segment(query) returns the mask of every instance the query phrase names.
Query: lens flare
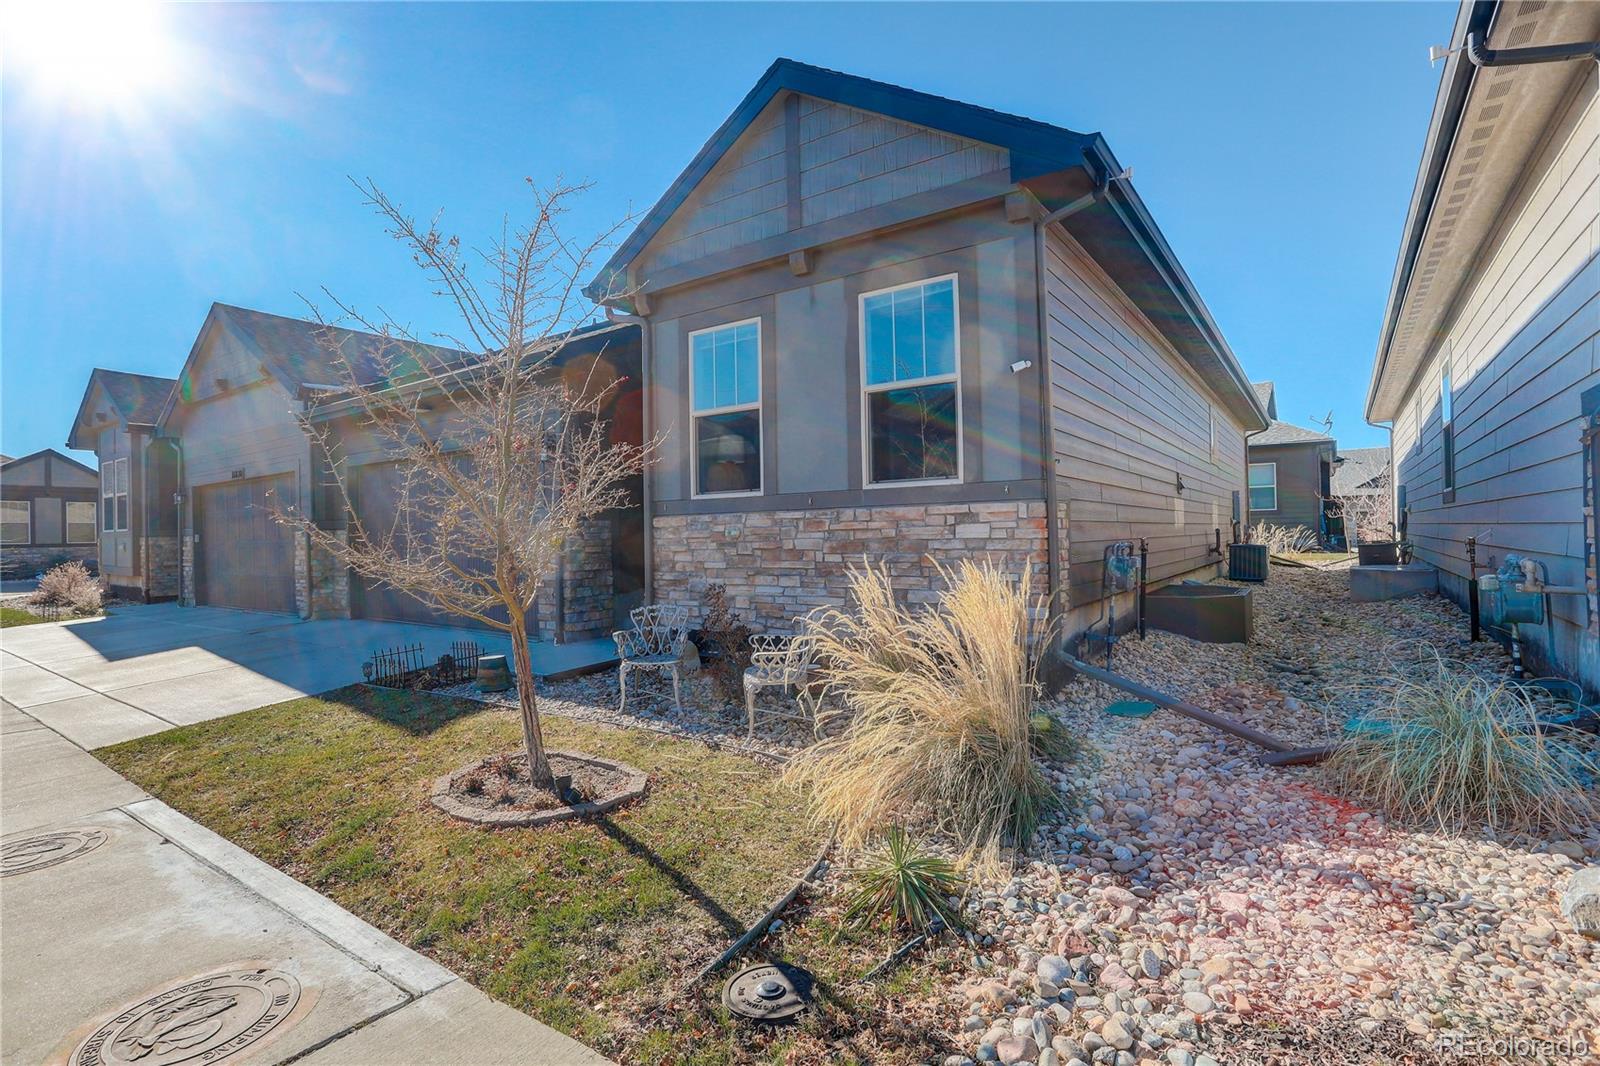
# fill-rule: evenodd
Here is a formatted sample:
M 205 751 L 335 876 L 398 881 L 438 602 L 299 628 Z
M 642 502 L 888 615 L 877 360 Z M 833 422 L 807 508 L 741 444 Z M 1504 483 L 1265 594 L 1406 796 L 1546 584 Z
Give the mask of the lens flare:
M 9 3 L 0 26 L 0 42 L 7 76 L 19 78 L 30 87 L 87 106 L 118 108 L 172 87 L 176 79 L 178 60 L 162 5 L 131 0 L 64 2 L 60 1 Z

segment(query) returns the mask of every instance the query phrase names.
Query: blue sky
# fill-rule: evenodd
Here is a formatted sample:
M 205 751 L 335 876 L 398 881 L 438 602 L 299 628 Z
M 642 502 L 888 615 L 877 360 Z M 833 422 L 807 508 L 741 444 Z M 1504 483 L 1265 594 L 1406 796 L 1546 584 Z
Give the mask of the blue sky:
M 0 327 L 1 451 L 14 455 L 61 445 L 92 366 L 175 375 L 213 300 L 298 316 L 322 286 L 363 308 L 382 307 L 423 331 L 449 326 L 445 310 L 346 181 L 368 176 L 419 215 L 443 209 L 445 226 L 479 243 L 523 203 L 522 178 L 581 177 L 595 183 L 571 223 L 590 232 L 651 205 L 772 60 L 781 55 L 1106 135 L 1252 378 L 1277 381 L 1280 417 L 1303 424 L 1331 410 L 1344 447 L 1385 442 L 1360 415 L 1380 320 L 1439 71 L 1426 62 L 1426 47 L 1449 36 L 1453 3 L 1372 4 L 747 5 L 312 4 L 192 5 L 161 9 L 155 21 L 167 50 L 158 87 L 65 97 L 9 48 L 38 47 L 27 39 L 8 43 L 0 115 Z

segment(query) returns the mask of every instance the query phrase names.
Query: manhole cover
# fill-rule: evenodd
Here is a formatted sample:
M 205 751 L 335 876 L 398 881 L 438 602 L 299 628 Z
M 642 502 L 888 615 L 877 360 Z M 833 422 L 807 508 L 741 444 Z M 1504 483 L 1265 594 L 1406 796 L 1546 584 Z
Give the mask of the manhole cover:
M 813 985 L 813 977 L 805 970 L 781 963 L 755 965 L 735 975 L 724 985 L 723 1004 L 736 1016 L 760 1022 L 774 1023 L 790 1020 L 809 1007 Z
M 132 1005 L 93 1030 L 68 1059 L 70 1066 L 172 1066 L 224 1062 L 260 1041 L 289 1018 L 301 1000 L 301 986 L 291 975 L 272 969 L 232 969 L 192 979 Z
M 47 868 L 86 854 L 102 845 L 109 837 L 104 829 L 90 827 L 54 831 L 28 836 L 0 844 L 0 878 Z

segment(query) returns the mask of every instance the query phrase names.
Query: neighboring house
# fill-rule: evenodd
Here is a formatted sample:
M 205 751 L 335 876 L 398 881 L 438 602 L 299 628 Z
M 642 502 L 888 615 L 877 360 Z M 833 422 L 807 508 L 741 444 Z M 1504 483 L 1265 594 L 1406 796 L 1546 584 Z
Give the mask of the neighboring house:
M 1336 455 L 1336 441 L 1328 435 L 1278 420 L 1273 382 L 1259 382 L 1253 386 L 1268 413 L 1270 424 L 1265 430 L 1248 436 L 1250 521 L 1309 530 L 1325 545 L 1339 530 L 1331 528 L 1328 501 Z
M 1552 585 L 1575 592 L 1548 596 L 1552 616 L 1545 626 L 1520 626 L 1524 656 L 1533 672 L 1562 672 L 1600 690 L 1600 596 L 1597 585 L 1595 484 L 1600 472 L 1600 80 L 1600 65 L 1592 60 L 1478 67 L 1466 51 L 1455 51 L 1446 62 L 1406 222 L 1365 410 L 1370 423 L 1389 424 L 1400 516 L 1418 559 L 1438 567 L 1443 592 L 1466 603 L 1466 539 L 1476 536 L 1478 563 L 1496 567 L 1511 553 L 1543 563 Z M 1449 44 L 1459 47 L 1475 37 L 1493 50 L 1600 40 L 1600 5 L 1585 3 L 1488 3 L 1463 3 Z
M 989 556 L 1015 574 L 1029 567 L 1068 611 L 1067 629 L 1080 632 L 1100 615 L 1104 549 L 1118 540 L 1148 538 L 1152 578 L 1167 581 L 1217 564 L 1216 531 L 1227 541 L 1246 486 L 1245 434 L 1267 426 L 1265 413 L 1220 332 L 1103 138 L 782 59 L 773 65 L 631 234 L 587 291 L 595 300 L 645 323 L 646 434 L 664 442 L 645 489 L 654 597 L 697 607 L 708 582 L 726 584 L 732 603 L 764 627 L 785 629 L 810 608 L 843 600 L 850 565 L 883 559 L 912 598 L 927 599 L 939 581 L 936 565 Z
M 175 488 L 173 460 L 165 448 L 149 448 L 156 433 L 155 423 L 174 386 L 174 379 L 97 368 L 92 372 L 66 444 L 69 448 L 95 451 L 99 467 L 100 528 L 98 554 L 100 577 L 119 597 L 150 601 L 176 598 L 176 529 L 172 519 L 171 495 Z
M 141 577 L 184 603 L 290 613 L 306 618 L 359 617 L 445 623 L 458 622 L 393 589 L 356 579 L 277 515 L 304 515 L 332 530 L 346 528 L 346 509 L 327 462 L 301 420 L 304 415 L 331 422 L 357 514 L 369 529 L 391 530 L 395 468 L 347 405 L 333 403 L 350 368 L 367 384 L 381 381 L 398 342 L 380 336 L 214 303 L 175 382 L 171 378 L 149 417 L 148 434 L 118 437 L 116 456 L 131 454 L 131 528 L 158 530 L 166 549 Z M 597 523 L 594 535 L 575 547 L 536 613 L 535 636 L 570 640 L 609 633 L 628 608 L 642 601 L 643 568 L 638 504 Z M 638 327 L 607 323 L 580 331 L 556 356 L 556 365 L 603 363 L 598 373 L 621 382 L 608 413 L 619 431 L 638 438 Z M 97 370 L 73 437 L 86 439 L 101 406 L 89 399 L 116 391 L 112 373 Z M 455 362 L 463 353 L 421 345 Z
M 0 463 L 0 573 L 28 577 L 60 562 L 77 559 L 93 565 L 97 555 L 99 481 L 95 470 L 50 448 Z

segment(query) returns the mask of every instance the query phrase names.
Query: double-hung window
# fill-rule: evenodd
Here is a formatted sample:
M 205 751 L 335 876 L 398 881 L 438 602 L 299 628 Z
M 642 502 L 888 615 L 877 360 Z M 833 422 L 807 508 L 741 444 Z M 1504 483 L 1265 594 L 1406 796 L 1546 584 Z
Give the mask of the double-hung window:
M 864 448 L 867 484 L 959 481 L 961 474 L 958 295 L 956 278 L 951 275 L 861 295 Z
M 1249 464 L 1248 481 L 1250 511 L 1255 512 L 1277 511 L 1276 462 Z
M 1455 454 L 1453 432 L 1453 393 L 1450 369 L 1446 365 L 1441 381 L 1440 401 L 1441 415 L 1442 477 L 1444 489 L 1452 491 L 1455 487 Z
M 123 458 L 103 461 L 101 465 L 102 529 L 107 532 L 122 531 L 129 529 L 129 458 Z
M 31 503 L 27 501 L 8 501 L 0 501 L 0 544 L 11 545 L 27 545 L 31 543 Z
M 66 526 L 66 541 L 70 544 L 94 543 L 96 539 L 96 504 L 92 502 L 78 502 L 70 501 L 65 504 Z
M 762 414 L 760 400 L 761 331 L 759 318 L 690 333 L 692 382 L 694 495 L 758 495 L 762 490 Z

